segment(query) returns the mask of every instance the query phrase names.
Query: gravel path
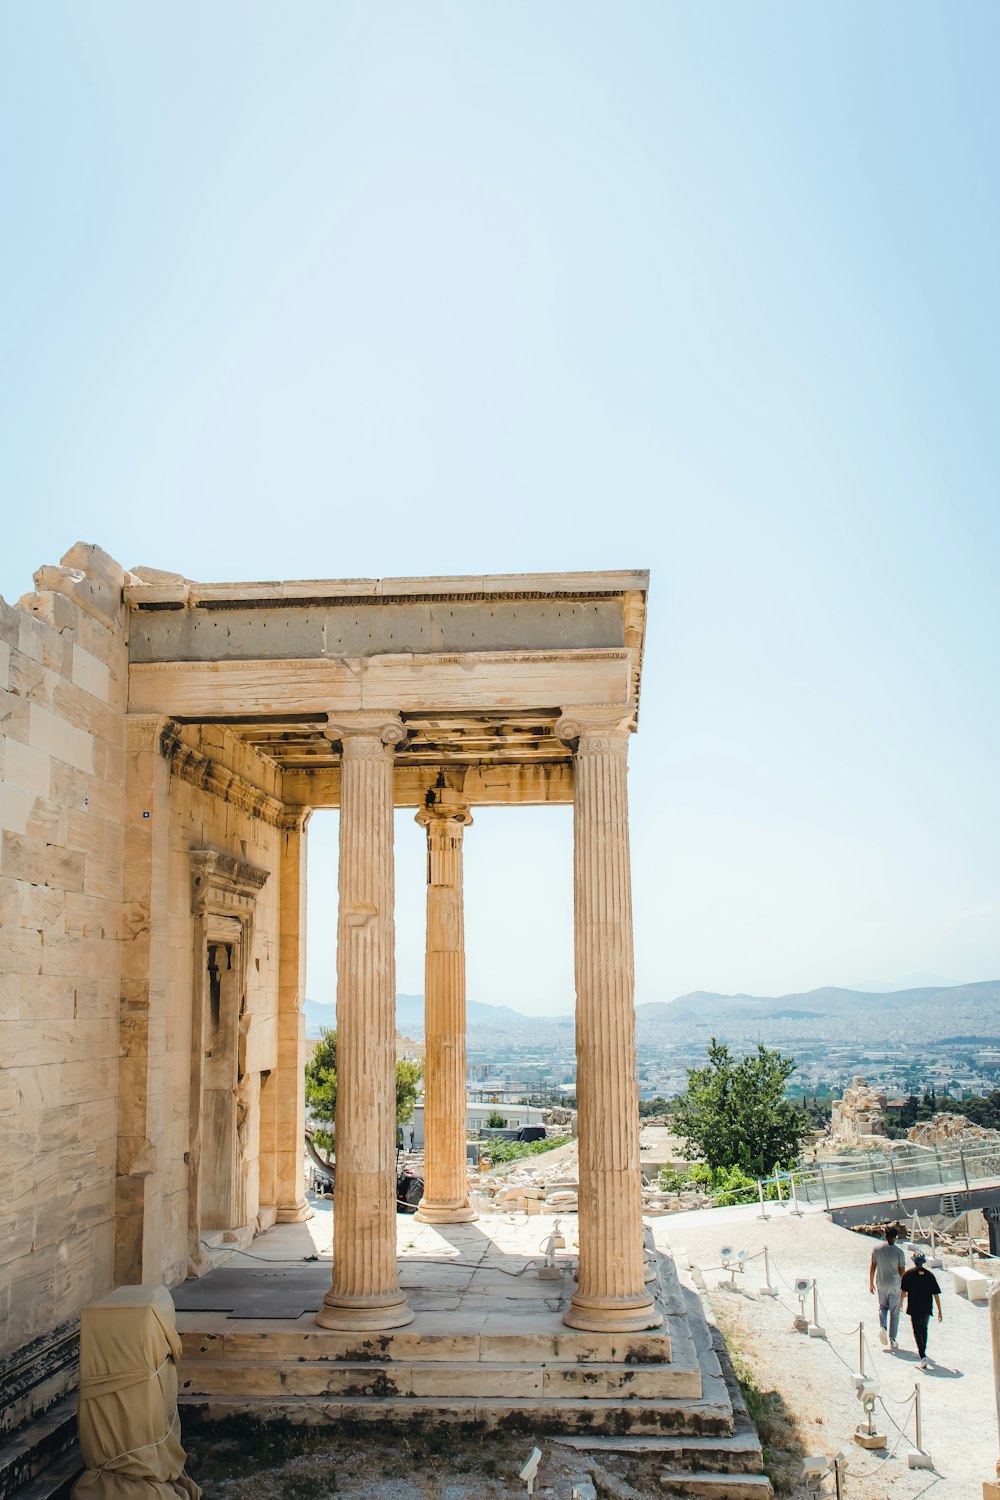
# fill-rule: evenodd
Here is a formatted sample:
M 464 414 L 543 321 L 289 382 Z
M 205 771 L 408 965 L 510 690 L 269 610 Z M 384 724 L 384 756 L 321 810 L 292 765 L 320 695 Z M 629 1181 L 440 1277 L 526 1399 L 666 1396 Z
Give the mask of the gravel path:
M 918 1372 L 908 1319 L 902 1319 L 899 1350 L 889 1354 L 879 1344 L 877 1306 L 868 1292 L 868 1268 L 872 1239 L 834 1225 L 821 1214 L 774 1217 L 765 1225 L 753 1208 L 671 1216 L 654 1222 L 657 1243 L 703 1268 L 717 1313 L 730 1341 L 751 1368 L 761 1390 L 778 1392 L 797 1426 L 806 1452 L 831 1455 L 841 1449 L 849 1458 L 848 1500 L 912 1500 L 926 1494 L 930 1500 L 975 1500 L 984 1479 L 991 1477 L 998 1449 L 987 1308 L 956 1294 L 948 1271 L 936 1272 L 942 1288 L 943 1323 L 931 1325 L 929 1352 L 937 1362 L 929 1372 Z M 859 1361 L 858 1321 L 864 1323 L 868 1368 L 880 1380 L 885 1404 L 877 1409 L 879 1429 L 890 1437 L 884 1452 L 864 1452 L 853 1441 L 853 1430 L 863 1415 L 850 1378 Z M 797 1276 L 816 1278 L 827 1339 L 813 1339 L 792 1329 L 799 1302 L 791 1286 Z M 908 1469 L 906 1454 L 914 1445 L 911 1399 L 916 1379 L 920 1383 L 923 1412 L 923 1446 L 934 1462 L 934 1472 Z M 736 1292 L 719 1290 L 728 1275 L 718 1269 L 720 1247 L 726 1242 L 757 1256 L 737 1279 Z M 763 1278 L 762 1250 L 766 1243 L 772 1258 L 772 1282 L 779 1287 L 780 1301 L 756 1295 Z

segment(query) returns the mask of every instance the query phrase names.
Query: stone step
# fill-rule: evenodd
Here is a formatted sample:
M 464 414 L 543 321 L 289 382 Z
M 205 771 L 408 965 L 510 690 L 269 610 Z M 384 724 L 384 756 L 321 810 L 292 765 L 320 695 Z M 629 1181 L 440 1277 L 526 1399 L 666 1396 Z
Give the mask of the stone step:
M 38 1415 L 0 1447 L 0 1500 L 16 1494 L 20 1498 L 23 1487 L 31 1483 L 51 1464 L 62 1460 L 76 1443 L 76 1396 L 63 1399 L 43 1414 Z
M 770 1480 L 763 1474 L 748 1474 L 738 1475 L 705 1471 L 691 1472 L 665 1472 L 660 1476 L 665 1495 L 680 1497 L 684 1500 L 771 1500 L 773 1491 Z
M 16 1500 L 70 1500 L 72 1490 L 83 1469 L 83 1461 L 78 1447 L 75 1443 L 68 1453 L 51 1463 L 30 1483 L 16 1490 Z
M 753 1426 L 745 1421 L 737 1424 L 736 1430 L 730 1435 L 665 1434 L 567 1437 L 554 1439 L 560 1444 L 598 1456 L 608 1453 L 656 1454 L 663 1459 L 666 1473 L 707 1472 L 710 1465 L 712 1473 L 758 1476 L 762 1467 L 762 1450 L 758 1436 Z
M 611 1334 L 585 1333 L 565 1328 L 553 1314 L 551 1331 L 523 1332 L 523 1321 L 498 1314 L 496 1328 L 465 1332 L 446 1314 L 423 1314 L 403 1329 L 371 1334 L 342 1333 L 319 1328 L 308 1316 L 299 1320 L 230 1318 L 223 1313 L 181 1312 L 177 1318 L 185 1362 L 199 1359 L 249 1361 L 257 1360 L 410 1363 L 430 1361 L 472 1363 L 477 1362 L 654 1365 L 672 1364 L 672 1335 L 679 1338 L 685 1368 L 698 1367 L 682 1320 L 670 1319 L 671 1333 Z
M 236 1361 L 200 1359 L 183 1362 L 179 1372 L 179 1388 L 188 1395 L 231 1396 L 334 1396 L 510 1398 L 557 1396 L 599 1397 L 638 1400 L 702 1396 L 702 1377 L 697 1365 L 686 1369 L 674 1365 L 568 1364 L 501 1363 L 493 1361 L 447 1363 L 431 1361 L 379 1364 L 323 1360 L 291 1362 L 273 1359 Z
M 620 1398 L 569 1398 L 564 1396 L 443 1400 L 433 1397 L 352 1397 L 326 1401 L 315 1398 L 252 1396 L 216 1398 L 182 1394 L 181 1399 L 182 1423 L 187 1410 L 202 1420 L 217 1421 L 232 1416 L 252 1417 L 262 1422 L 279 1421 L 305 1425 L 342 1424 L 363 1426 L 371 1423 L 420 1427 L 458 1426 L 535 1433 L 593 1432 L 598 1433 L 645 1433 L 672 1432 L 732 1434 L 732 1405 L 688 1398 L 622 1402 Z

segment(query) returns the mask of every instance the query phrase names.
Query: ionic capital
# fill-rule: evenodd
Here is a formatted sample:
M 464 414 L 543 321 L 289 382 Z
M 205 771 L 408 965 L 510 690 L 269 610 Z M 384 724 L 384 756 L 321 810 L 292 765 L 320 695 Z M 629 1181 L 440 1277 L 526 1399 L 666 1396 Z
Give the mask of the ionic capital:
M 577 754 L 604 752 L 626 753 L 629 734 L 635 730 L 636 704 L 592 704 L 587 705 L 563 706 L 555 727 L 555 736 L 573 747 Z
M 427 792 L 424 805 L 416 813 L 416 821 L 427 830 L 429 834 L 433 830 L 445 831 L 447 825 L 452 825 L 453 830 L 471 826 L 473 821 L 469 804 L 453 789 L 446 786 L 430 788 Z
M 344 758 L 369 758 L 387 756 L 406 738 L 407 730 L 399 717 L 386 712 L 349 711 L 334 715 L 330 714 L 323 734 L 332 741 L 340 741 Z

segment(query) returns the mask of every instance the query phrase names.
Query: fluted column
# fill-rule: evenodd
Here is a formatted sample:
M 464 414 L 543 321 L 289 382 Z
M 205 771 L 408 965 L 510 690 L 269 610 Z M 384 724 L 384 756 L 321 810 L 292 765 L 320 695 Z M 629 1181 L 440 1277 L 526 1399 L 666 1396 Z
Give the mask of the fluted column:
M 313 1216 L 304 1195 L 303 1159 L 305 1120 L 304 1079 L 305 1055 L 305 1021 L 304 1017 L 306 941 L 306 856 L 309 810 L 288 809 L 284 815 L 279 844 L 279 945 L 277 1051 L 276 1066 L 268 1087 L 272 1090 L 274 1117 L 274 1161 L 272 1194 L 277 1213 L 277 1222 L 299 1222 Z
M 386 714 L 346 713 L 330 720 L 326 734 L 342 743 L 339 862 L 336 1155 L 332 1284 L 315 1319 L 323 1327 L 345 1330 L 384 1330 L 408 1324 L 414 1317 L 398 1284 L 396 1246 L 395 1133 L 395 1010 L 393 828 L 393 749 L 405 736 L 401 721 Z
M 643 1247 L 634 1002 L 634 980 L 627 795 L 627 746 L 634 710 L 629 704 L 564 710 L 555 732 L 575 747 L 574 790 L 574 888 L 577 1081 L 580 1189 L 579 1194 L 579 1280 L 564 1321 L 570 1326 L 593 1331 L 636 1331 L 658 1326 L 662 1321 L 646 1285 Z
M 466 1016 L 463 882 L 463 833 L 472 820 L 468 806 L 447 788 L 433 788 L 416 817 L 427 833 L 427 922 L 425 976 L 425 1024 L 426 1058 L 424 1098 L 425 1164 L 424 1193 L 415 1218 L 430 1223 L 468 1222 L 479 1217 L 468 1203 L 466 1145 Z

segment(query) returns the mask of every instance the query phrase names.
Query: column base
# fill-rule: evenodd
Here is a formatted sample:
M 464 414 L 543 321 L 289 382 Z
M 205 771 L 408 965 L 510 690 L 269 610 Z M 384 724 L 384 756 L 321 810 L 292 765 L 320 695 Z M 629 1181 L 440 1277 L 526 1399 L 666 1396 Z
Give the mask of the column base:
M 329 1293 L 315 1316 L 315 1322 L 321 1327 L 333 1330 L 350 1332 L 383 1331 L 405 1326 L 413 1321 L 415 1315 L 402 1292 L 369 1299 L 345 1298 L 338 1300 Z
M 478 1212 L 468 1204 L 460 1205 L 434 1204 L 422 1199 L 414 1216 L 417 1222 L 441 1224 L 472 1222 L 478 1219 Z
M 562 1320 L 568 1327 L 591 1332 L 639 1332 L 660 1327 L 664 1318 L 651 1298 L 641 1296 L 621 1299 L 590 1299 L 574 1296 Z
M 296 1203 L 285 1205 L 278 1205 L 275 1222 L 282 1223 L 294 1223 L 306 1221 L 314 1216 L 314 1212 L 304 1197 Z

